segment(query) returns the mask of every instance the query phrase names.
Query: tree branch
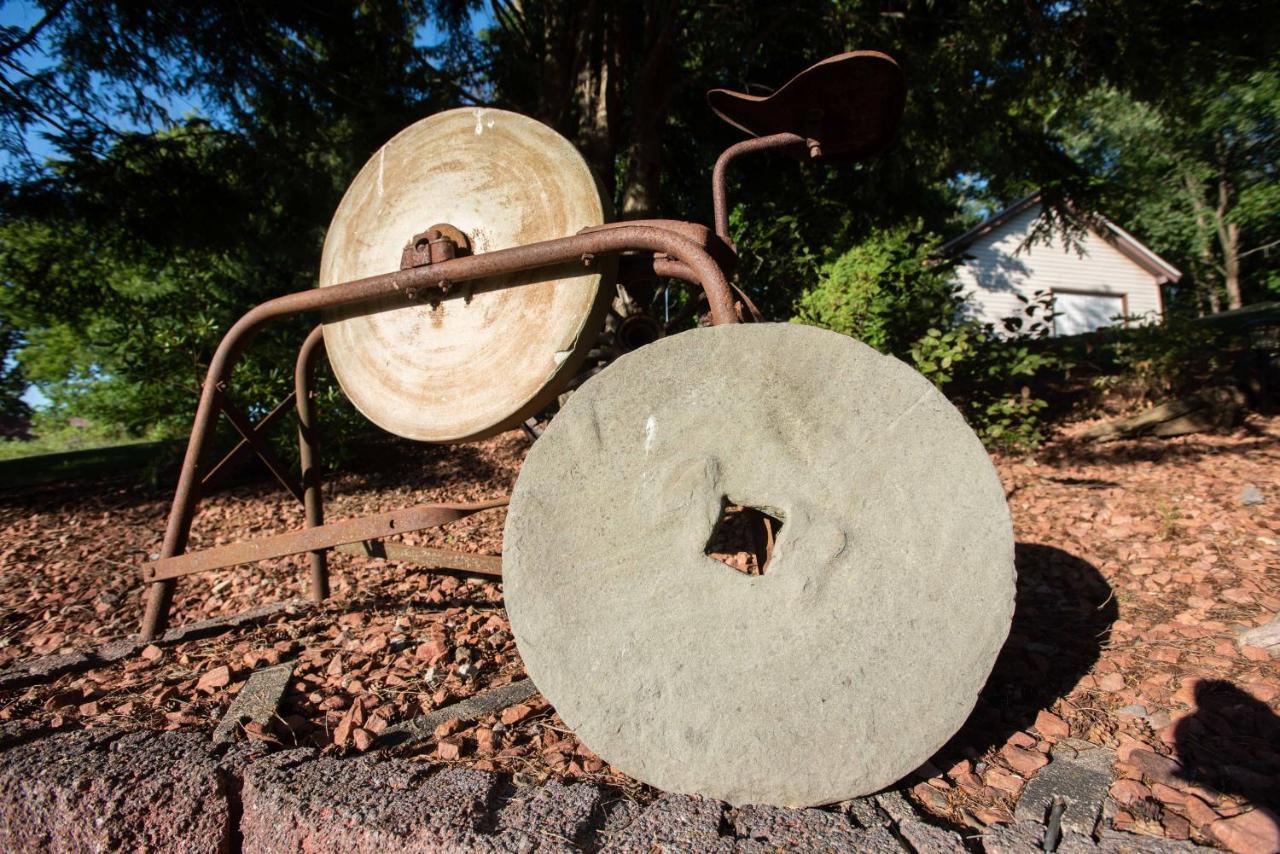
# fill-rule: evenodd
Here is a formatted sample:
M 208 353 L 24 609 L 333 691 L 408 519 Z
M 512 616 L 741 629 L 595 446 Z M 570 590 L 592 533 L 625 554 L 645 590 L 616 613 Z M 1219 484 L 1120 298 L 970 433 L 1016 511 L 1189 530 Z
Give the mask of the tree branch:
M 1243 258 L 1260 251 L 1265 251 L 1280 244 L 1280 239 L 1267 243 L 1238 254 L 1237 258 Z
M 0 48 L 0 57 L 6 58 L 23 49 L 35 41 L 41 31 L 53 20 L 58 17 L 68 4 L 70 0 L 62 0 L 56 6 L 49 10 L 33 27 L 14 43 Z

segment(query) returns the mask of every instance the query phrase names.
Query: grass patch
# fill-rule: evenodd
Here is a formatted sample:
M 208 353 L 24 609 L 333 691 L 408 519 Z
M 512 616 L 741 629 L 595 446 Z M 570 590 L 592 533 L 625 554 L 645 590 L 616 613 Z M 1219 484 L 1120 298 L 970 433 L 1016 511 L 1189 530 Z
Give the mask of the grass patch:
M 185 443 L 171 440 L 159 441 L 137 441 L 57 453 L 37 453 L 0 459 L 0 489 L 17 489 L 58 482 L 93 479 L 121 475 L 139 482 L 154 480 L 156 475 L 165 471 L 177 461 Z M 39 445 L 38 441 L 12 444 Z

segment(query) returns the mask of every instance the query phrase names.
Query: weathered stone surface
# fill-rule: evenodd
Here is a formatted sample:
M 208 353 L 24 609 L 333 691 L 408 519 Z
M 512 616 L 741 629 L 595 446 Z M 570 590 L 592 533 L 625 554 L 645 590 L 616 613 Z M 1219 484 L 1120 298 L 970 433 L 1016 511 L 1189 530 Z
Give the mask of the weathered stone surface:
M 763 850 L 863 850 L 868 840 L 868 831 L 857 827 L 841 814 L 811 809 L 799 810 L 785 809 L 763 805 L 749 805 L 736 810 L 732 817 L 733 834 L 738 838 L 740 850 L 743 844 Z M 901 851 L 901 845 L 892 850 Z
M 1272 653 L 1273 657 L 1280 652 L 1280 614 L 1265 624 L 1242 632 L 1238 635 L 1237 644 L 1241 647 L 1251 646 L 1266 649 Z
M 526 852 L 624 851 L 707 851 L 848 850 L 881 854 L 952 852 L 959 840 L 955 834 L 911 818 L 895 825 L 869 798 L 859 802 L 870 807 L 869 826 L 861 828 L 846 808 L 823 810 L 748 806 L 735 810 L 724 802 L 693 796 L 665 795 L 646 807 L 597 785 L 552 783 L 516 788 L 501 775 L 368 755 L 344 760 L 322 757 L 309 748 L 266 753 L 260 744 L 212 745 L 202 733 L 75 731 L 53 735 L 0 729 L 16 739 L 0 755 L 0 850 L 142 850 L 279 852 L 335 850 L 355 852 L 437 851 Z
M 895 822 L 900 822 L 917 819 L 919 815 L 914 806 L 897 790 L 889 790 L 875 795 L 874 800 L 877 806 Z
M 967 850 L 961 838 L 957 833 L 917 820 L 908 820 L 901 823 L 898 827 L 899 834 L 915 850 L 916 854 L 961 854 Z
M 496 846 L 483 832 L 489 821 L 497 795 L 498 777 L 463 769 L 446 769 L 432 775 L 430 766 L 400 761 L 346 761 L 331 759 L 295 762 L 285 754 L 275 762 L 257 762 L 246 770 L 242 792 L 243 814 L 241 826 L 245 851 L 340 850 L 354 852 L 458 849 L 487 850 Z
M 619 854 L 626 852 L 651 852 L 655 850 L 714 852 L 729 852 L 733 850 L 733 835 L 721 836 L 721 824 L 726 818 L 725 804 L 713 799 L 683 795 L 664 795 L 643 811 L 635 820 L 612 836 L 602 850 Z
M 77 730 L 22 744 L 0 754 L 0 851 L 69 851 L 157 850 L 195 852 L 228 850 L 235 830 L 229 792 L 234 785 L 209 746 L 207 738 L 197 733 L 140 733 L 127 735 Z
M 981 836 L 981 843 L 986 854 L 1025 854 L 1029 852 L 1043 850 L 1045 826 L 1037 821 L 1017 821 L 1011 824 L 993 826 Z
M 890 817 L 876 805 L 874 798 L 870 797 L 859 797 L 840 804 L 841 811 L 852 821 L 859 826 L 864 828 L 881 827 L 887 826 L 890 822 Z
M 892 784 L 930 757 L 966 720 L 1008 631 L 1014 596 L 1013 537 L 1002 487 L 981 444 L 951 404 L 912 368 L 841 335 L 787 323 L 687 331 L 625 356 L 578 390 L 534 446 L 520 474 L 505 528 L 504 587 L 509 616 L 527 671 L 563 718 L 594 751 L 631 775 L 668 791 L 706 794 L 737 804 L 815 805 L 842 800 Z M 744 576 L 703 553 L 725 501 L 761 509 L 783 521 L 771 562 L 763 576 Z
M 604 791 L 598 787 L 584 784 L 566 785 L 553 781 L 518 790 L 502 808 L 498 816 L 497 830 L 512 850 L 524 852 L 558 850 L 575 851 L 593 848 L 609 810 Z
M 1082 740 L 1068 738 L 1061 741 L 1054 747 L 1051 763 L 1039 771 L 1026 787 L 1016 806 L 1015 815 L 1016 819 L 1040 822 L 1046 820 L 1053 799 L 1058 796 L 1065 801 L 1066 807 L 1061 820 L 1062 832 L 1075 832 L 1086 836 L 1092 835 L 1112 781 L 1111 768 L 1116 757 L 1113 752 Z
M 379 741 L 382 746 L 402 746 L 433 737 L 436 727 L 449 720 L 470 721 L 521 702 L 539 692 L 530 679 L 523 679 L 467 698 L 458 702 L 389 728 L 381 734 Z
M 251 722 L 267 725 L 275 715 L 280 701 L 287 687 L 293 671 L 293 663 L 285 663 L 254 672 L 232 702 L 214 731 L 213 739 L 216 744 L 234 741 L 240 726 Z

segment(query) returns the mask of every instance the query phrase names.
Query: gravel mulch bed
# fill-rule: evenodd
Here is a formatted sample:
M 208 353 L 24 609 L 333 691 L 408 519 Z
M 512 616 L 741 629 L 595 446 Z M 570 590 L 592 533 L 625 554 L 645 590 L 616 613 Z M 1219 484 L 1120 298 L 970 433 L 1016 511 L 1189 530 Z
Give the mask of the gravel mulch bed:
M 979 829 L 1012 820 L 1017 797 L 1062 737 L 1081 738 L 1117 751 L 1109 819 L 1116 829 L 1248 850 L 1280 815 L 1280 667 L 1269 649 L 1238 644 L 1241 631 L 1270 622 L 1280 609 L 1280 418 L 1255 417 L 1236 433 L 1089 445 L 1075 438 L 1088 424 L 1076 425 L 1032 455 L 995 458 L 1010 500 L 1018 543 L 1019 595 L 1013 632 L 970 722 L 909 784 L 909 795 L 924 811 Z M 220 637 L 146 649 L 136 658 L 0 695 L 0 721 L 163 729 L 211 728 L 254 669 L 294 660 L 294 674 L 277 722 L 249 729 L 248 738 L 286 746 L 311 744 L 336 755 L 366 750 L 387 727 L 524 676 L 503 610 L 500 583 L 431 575 L 417 568 L 333 554 L 333 598 L 324 607 L 280 615 Z M 136 567 L 159 548 L 170 493 L 108 481 L 0 494 L 0 667 L 35 656 L 91 647 L 135 632 L 144 598 Z M 367 469 L 337 476 L 326 484 L 326 517 L 335 519 L 427 501 L 483 500 L 509 492 L 529 440 L 514 432 L 454 450 L 389 442 Z M 410 756 L 510 773 L 523 780 L 588 779 L 644 795 L 643 788 L 590 753 L 539 697 L 475 722 L 448 722 Z M 180 580 L 173 624 L 222 615 L 304 594 L 306 559 L 300 556 Z M 302 508 L 264 482 L 216 493 L 205 502 L 191 539 L 193 549 L 302 525 Z M 499 554 L 504 511 L 496 509 L 406 540 L 488 554 Z

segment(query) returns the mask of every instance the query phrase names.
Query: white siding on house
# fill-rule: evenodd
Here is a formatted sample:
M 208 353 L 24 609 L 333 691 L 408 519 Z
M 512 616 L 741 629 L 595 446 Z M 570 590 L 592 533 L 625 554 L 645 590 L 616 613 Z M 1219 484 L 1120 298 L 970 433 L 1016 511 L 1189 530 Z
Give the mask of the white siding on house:
M 1002 318 L 1022 315 L 1023 305 L 1015 295 L 1019 293 L 1030 299 L 1037 290 L 1108 294 L 1124 297 L 1129 316 L 1140 318 L 1139 322 L 1159 322 L 1162 313 L 1160 287 L 1155 276 L 1135 263 L 1092 231 L 1082 239 L 1084 255 L 1067 248 L 1058 234 L 1021 252 L 1017 251 L 1029 235 L 1040 212 L 1039 205 L 1034 205 L 979 237 L 961 252 L 969 257 L 956 271 L 973 315 L 1000 328 Z

